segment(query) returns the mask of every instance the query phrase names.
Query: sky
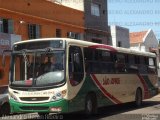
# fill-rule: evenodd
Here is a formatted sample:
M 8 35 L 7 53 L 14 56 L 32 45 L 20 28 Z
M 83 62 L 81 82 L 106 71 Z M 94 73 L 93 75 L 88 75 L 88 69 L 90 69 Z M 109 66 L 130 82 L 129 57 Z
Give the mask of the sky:
M 109 25 L 117 25 L 128 28 L 130 31 L 131 32 L 145 31 L 149 29 L 152 29 L 158 39 L 160 40 L 160 0 L 108 0 L 108 21 Z

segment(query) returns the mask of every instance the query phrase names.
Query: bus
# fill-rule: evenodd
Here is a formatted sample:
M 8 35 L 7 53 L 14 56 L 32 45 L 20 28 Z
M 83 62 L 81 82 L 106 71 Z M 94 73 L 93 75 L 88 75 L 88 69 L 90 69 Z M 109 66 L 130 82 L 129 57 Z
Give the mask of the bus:
M 137 106 L 141 105 L 143 100 L 150 98 L 158 94 L 158 80 L 157 71 L 156 54 L 147 52 L 134 51 L 134 50 L 95 43 L 80 40 L 65 38 L 46 38 L 42 39 L 35 39 L 18 42 L 14 44 L 11 53 L 11 58 L 9 78 L 9 100 L 12 113 L 27 112 L 36 112 L 40 115 L 45 115 L 51 113 L 70 113 L 78 111 L 84 111 L 88 115 L 96 114 L 99 107 L 107 106 L 132 102 Z M 50 58 L 54 56 L 55 57 L 56 63 L 59 67 L 57 69 L 45 71 L 46 62 L 51 62 Z

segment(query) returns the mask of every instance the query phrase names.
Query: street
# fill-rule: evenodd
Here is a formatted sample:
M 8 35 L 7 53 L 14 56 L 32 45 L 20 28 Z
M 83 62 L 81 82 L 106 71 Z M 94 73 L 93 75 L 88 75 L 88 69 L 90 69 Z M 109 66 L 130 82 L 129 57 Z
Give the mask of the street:
M 55 119 L 59 120 L 68 119 L 77 119 L 82 120 L 80 119 L 97 120 L 134 120 L 159 120 L 160 118 L 160 94 L 151 99 L 145 100 L 143 103 L 142 107 L 138 108 L 134 108 L 136 107 L 132 104 L 134 103 L 125 104 L 116 106 L 111 106 L 103 108 L 101 108 L 97 111 L 99 111 L 99 114 L 95 116 L 89 117 L 87 117 L 80 113 L 75 113 L 68 115 L 61 115 L 51 114 L 47 116 L 46 117 L 45 115 L 45 119 Z M 44 117 L 39 117 L 37 113 L 29 113 L 27 114 L 18 114 L 2 117 L 0 119 L 2 120 L 6 120 L 15 119 L 19 120 L 26 119 L 24 120 L 35 119 L 43 119 Z

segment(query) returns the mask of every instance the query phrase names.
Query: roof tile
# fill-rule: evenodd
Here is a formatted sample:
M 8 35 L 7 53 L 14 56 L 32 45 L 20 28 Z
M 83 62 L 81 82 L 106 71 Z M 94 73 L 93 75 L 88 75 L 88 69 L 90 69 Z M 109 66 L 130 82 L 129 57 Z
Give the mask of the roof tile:
M 140 32 L 134 32 L 130 33 L 130 43 L 142 43 L 143 42 L 143 38 L 144 38 L 148 31 L 142 31 Z

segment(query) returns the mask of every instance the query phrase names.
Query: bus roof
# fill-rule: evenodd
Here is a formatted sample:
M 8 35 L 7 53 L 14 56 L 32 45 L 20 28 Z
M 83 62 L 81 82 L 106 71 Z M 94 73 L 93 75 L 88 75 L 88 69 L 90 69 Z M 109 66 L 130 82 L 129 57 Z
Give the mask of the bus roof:
M 14 45 L 24 43 L 33 42 L 37 42 L 46 40 L 50 41 L 55 40 L 61 40 L 65 41 L 70 44 L 76 44 L 74 45 L 79 44 L 81 46 L 93 48 L 98 49 L 102 49 L 111 51 L 123 53 L 130 54 L 139 55 L 151 57 L 156 57 L 156 54 L 154 53 L 149 52 L 145 52 L 129 49 L 130 48 L 115 47 L 108 45 L 96 43 L 86 41 L 74 39 L 66 38 L 42 38 L 40 39 L 36 39 L 26 40 L 14 43 Z

